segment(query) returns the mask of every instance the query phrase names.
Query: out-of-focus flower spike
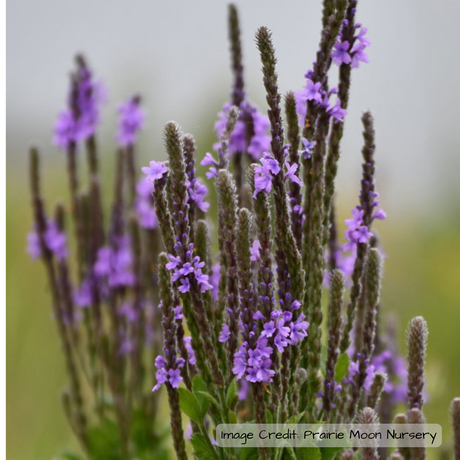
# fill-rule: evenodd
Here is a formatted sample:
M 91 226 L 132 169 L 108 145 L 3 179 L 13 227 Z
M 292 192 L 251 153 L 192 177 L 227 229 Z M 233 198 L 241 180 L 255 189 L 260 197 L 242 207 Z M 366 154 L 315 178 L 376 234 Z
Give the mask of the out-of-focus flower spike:
M 373 382 L 372 383 L 367 401 L 367 406 L 376 409 L 385 386 L 387 379 L 386 373 L 379 371 L 375 373 Z
M 178 381 L 183 379 L 179 376 L 180 368 L 178 365 L 177 354 L 175 346 L 176 342 L 176 331 L 174 313 L 173 295 L 170 271 L 165 267 L 169 260 L 167 254 L 163 253 L 159 255 L 159 274 L 160 294 L 162 302 L 164 341 L 164 360 L 158 360 L 159 363 L 163 361 L 164 364 L 157 365 L 158 370 L 157 375 L 163 376 L 166 371 L 168 375 L 168 380 L 163 381 L 166 385 L 168 396 L 170 411 L 170 422 L 175 452 L 178 459 L 187 460 L 187 455 L 185 449 L 185 441 L 182 426 L 182 418 L 179 404 Z M 185 365 L 183 371 L 185 375 Z
M 409 409 L 417 408 L 421 410 L 423 405 L 423 391 L 425 384 L 425 365 L 428 330 L 427 325 L 423 317 L 415 317 L 409 324 L 407 332 L 407 348 L 408 354 L 407 358 L 408 364 L 408 385 L 407 392 Z
M 451 404 L 450 410 L 451 414 L 452 428 L 453 432 L 454 450 L 455 460 L 460 460 L 460 398 L 454 398 Z
M 323 397 L 323 408 L 327 422 L 331 421 L 333 407 L 336 393 L 335 370 L 339 353 L 339 345 L 342 329 L 343 322 L 342 317 L 342 311 L 344 304 L 345 278 L 341 271 L 336 269 L 331 273 L 330 288 L 330 293 L 328 311 L 328 322 L 327 326 L 328 334 L 328 352 L 326 362 L 326 373 L 324 381 Z
M 416 424 L 425 425 L 425 419 L 421 410 L 421 408 L 410 408 L 407 413 L 407 424 Z M 426 451 L 425 447 L 411 447 L 410 450 L 411 456 L 411 460 L 426 460 Z
M 360 411 L 357 418 L 357 422 L 360 424 L 373 425 L 368 429 L 372 432 L 378 430 L 379 421 L 378 416 L 374 410 L 370 407 L 366 407 Z M 375 446 L 362 448 L 363 460 L 378 460 L 378 444 L 376 441 Z

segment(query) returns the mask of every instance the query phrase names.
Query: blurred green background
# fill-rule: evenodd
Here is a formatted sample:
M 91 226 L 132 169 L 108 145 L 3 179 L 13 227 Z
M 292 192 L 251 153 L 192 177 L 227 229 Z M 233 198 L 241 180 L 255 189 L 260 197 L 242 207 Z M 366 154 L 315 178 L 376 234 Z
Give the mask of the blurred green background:
M 36 144 L 44 154 L 42 173 L 44 190 L 50 206 L 60 199 L 68 202 L 64 156 L 51 145 L 51 132 L 55 117 L 64 104 L 72 56 L 78 51 L 86 51 L 91 65 L 107 85 L 109 98 L 100 133 L 106 202 L 110 201 L 116 103 L 140 90 L 148 113 L 147 127 L 139 148 L 139 164 L 145 164 L 152 159 L 165 159 L 160 137 L 163 124 L 173 117 L 197 137 L 199 159 L 212 148 L 214 139 L 212 127 L 218 110 L 227 99 L 230 85 L 226 36 L 226 0 L 164 2 L 112 0 L 108 10 L 107 3 L 90 0 L 12 0 L 8 1 L 7 98 L 7 437 L 9 460 L 50 459 L 63 449 L 77 446 L 61 411 L 60 392 L 66 380 L 43 269 L 39 262 L 31 263 L 25 251 L 25 237 L 31 225 L 27 171 L 27 149 Z M 370 63 L 354 73 L 338 180 L 338 209 L 341 222 L 355 205 L 360 181 L 361 112 L 370 107 L 375 112 L 377 135 L 377 179 L 383 208 L 388 212 L 388 219 L 377 224 L 386 255 L 382 310 L 398 316 L 400 346 L 404 349 L 405 326 L 414 315 L 423 315 L 429 323 L 428 388 L 430 399 L 424 408 L 429 422 L 442 424 L 445 444 L 449 443 L 448 405 L 453 397 L 460 395 L 460 194 L 460 134 L 458 118 L 460 60 L 451 58 L 457 55 L 457 21 L 460 5 L 457 0 L 441 0 L 434 11 L 429 0 L 386 1 L 362 3 L 357 16 L 368 27 L 372 45 L 369 51 Z M 247 87 L 251 100 L 266 108 L 258 58 L 252 37 L 258 25 L 268 25 L 273 31 L 278 52 L 281 90 L 299 89 L 316 51 L 319 36 L 321 1 L 294 0 L 285 6 L 276 0 L 254 0 L 241 5 Z M 439 80 L 439 69 L 443 69 L 442 85 Z

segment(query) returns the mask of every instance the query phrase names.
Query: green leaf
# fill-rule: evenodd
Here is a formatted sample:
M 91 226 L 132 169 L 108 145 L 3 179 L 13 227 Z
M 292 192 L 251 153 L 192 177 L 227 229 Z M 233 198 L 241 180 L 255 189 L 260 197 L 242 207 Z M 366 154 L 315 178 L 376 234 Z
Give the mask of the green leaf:
M 332 447 L 328 448 L 320 448 L 321 454 L 321 460 L 332 460 L 336 455 L 336 454 L 342 450 L 342 448 L 336 447 Z
M 199 404 L 196 398 L 193 393 L 188 390 L 184 388 L 179 388 L 180 407 L 183 412 L 192 420 L 198 423 L 202 423 L 201 409 Z
M 259 457 L 257 448 L 242 448 L 237 458 L 240 460 L 257 460 Z
M 343 378 L 345 378 L 348 372 L 349 367 L 350 363 L 350 359 L 348 355 L 349 354 L 345 352 L 339 355 L 335 369 L 335 379 L 337 382 L 341 382 Z
M 193 377 L 192 383 L 192 387 L 193 393 L 197 400 L 200 406 L 202 416 L 204 417 L 208 409 L 209 405 L 209 399 L 200 393 L 202 391 L 206 392 L 207 387 L 201 375 L 198 374 Z
M 205 397 L 213 404 L 218 408 L 221 413 L 222 411 L 222 409 L 219 403 L 218 402 L 212 395 L 205 391 L 201 391 L 197 392 L 199 393 Z
M 216 458 L 216 454 L 215 450 L 211 447 L 202 434 L 196 433 L 191 437 L 191 443 L 193 448 L 194 454 L 198 459 L 203 460 L 210 460 Z
M 312 447 L 302 448 L 297 448 L 296 451 L 296 455 L 298 460 L 322 460 L 321 457 L 321 451 L 319 447 L 315 446 L 310 446 Z
M 238 423 L 237 422 L 237 417 L 234 411 L 229 410 L 229 423 L 234 424 Z
M 226 396 L 226 403 L 229 408 L 233 405 L 232 404 L 235 394 L 236 388 L 236 383 L 235 379 L 233 379 L 228 388 Z
M 293 416 L 288 419 L 287 424 L 298 424 L 302 418 L 304 416 L 305 412 L 302 412 Z
M 273 421 L 273 415 L 269 409 L 266 409 L 266 416 L 267 424 L 271 424 L 275 423 Z

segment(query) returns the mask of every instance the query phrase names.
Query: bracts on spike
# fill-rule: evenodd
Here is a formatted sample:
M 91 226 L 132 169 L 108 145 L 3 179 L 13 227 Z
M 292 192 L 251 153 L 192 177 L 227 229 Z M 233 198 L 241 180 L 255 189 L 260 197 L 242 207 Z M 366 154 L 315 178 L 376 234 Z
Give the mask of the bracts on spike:
M 342 317 L 342 311 L 344 303 L 345 278 L 341 271 L 336 269 L 332 272 L 329 304 L 328 313 L 328 347 L 326 365 L 326 373 L 324 381 L 323 397 L 323 408 L 326 420 L 329 422 L 333 421 L 333 409 L 335 405 L 336 384 L 335 379 L 335 368 L 337 363 L 339 352 L 339 345 L 342 329 L 343 322 Z
M 169 159 L 170 171 L 170 201 L 173 207 L 171 211 L 176 239 L 174 247 L 174 253 L 182 265 L 192 263 L 194 246 L 190 239 L 190 223 L 188 217 L 188 211 L 187 180 L 183 147 L 183 134 L 176 123 L 170 121 L 165 128 L 165 144 Z M 213 379 L 219 385 L 223 385 L 223 376 L 217 358 L 216 349 L 206 312 L 203 299 L 202 291 L 194 273 L 190 275 L 185 275 L 183 279 L 183 287 L 188 285 L 188 289 L 183 291 L 187 293 L 186 298 L 190 298 L 190 304 L 184 301 L 184 311 L 189 317 L 193 315 L 200 331 Z M 186 313 L 192 309 L 193 304 L 193 312 Z
M 177 335 L 174 313 L 174 296 L 172 288 L 170 272 L 165 268 L 169 260 L 165 253 L 159 255 L 159 280 L 161 303 L 163 318 L 162 322 L 164 334 L 164 352 L 165 368 L 170 372 L 176 373 L 183 362 L 179 361 L 176 348 Z M 187 459 L 184 436 L 182 428 L 182 419 L 179 404 L 179 396 L 177 388 L 174 388 L 172 382 L 165 382 L 167 390 L 170 410 L 170 421 L 174 447 L 178 459 L 185 460 Z
M 39 238 L 42 254 L 42 258 L 47 272 L 52 298 L 54 317 L 55 317 L 68 372 L 70 379 L 70 392 L 67 405 L 68 409 L 69 421 L 81 443 L 85 448 L 87 443 L 86 434 L 86 418 L 81 390 L 81 385 L 79 373 L 76 365 L 75 358 L 67 328 L 65 324 L 59 291 L 56 271 L 52 253 L 45 243 L 45 234 L 47 226 L 47 221 L 40 189 L 39 162 L 39 155 L 37 150 L 32 149 L 30 153 L 30 180 L 35 227 Z
M 227 280 L 227 306 L 229 334 L 227 345 L 229 365 L 230 370 L 233 364 L 233 357 L 237 349 L 239 338 L 239 324 L 240 307 L 237 272 L 236 249 L 236 244 L 235 240 L 236 232 L 237 214 L 238 210 L 237 203 L 236 186 L 234 181 L 230 174 L 227 170 L 220 170 L 216 177 L 216 184 L 219 206 L 219 213 L 222 217 L 222 226 L 218 229 L 222 232 L 224 240 L 224 248 L 228 265 Z M 231 372 L 228 377 L 231 379 Z

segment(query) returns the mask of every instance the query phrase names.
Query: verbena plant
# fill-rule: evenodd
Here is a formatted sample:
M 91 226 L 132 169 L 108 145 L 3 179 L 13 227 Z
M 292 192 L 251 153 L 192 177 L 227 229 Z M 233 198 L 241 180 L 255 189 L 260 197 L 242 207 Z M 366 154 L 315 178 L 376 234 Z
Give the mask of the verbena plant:
M 387 217 L 379 205 L 375 182 L 375 134 L 372 113 L 362 114 L 364 146 L 359 202 L 346 222 L 345 244 L 339 242 L 334 206 L 335 182 L 353 69 L 368 61 L 366 29 L 356 21 L 357 0 L 324 0 L 319 50 L 302 91 L 280 95 L 275 53 L 270 31 L 262 26 L 255 35 L 261 58 L 268 118 L 249 101 L 245 91 L 238 15 L 235 6 L 229 7 L 229 31 L 234 80 L 230 103 L 225 105 L 215 126 L 218 137 L 215 157 L 208 152 L 200 164 L 209 167 L 206 177 L 215 183 L 218 200 L 217 257 L 211 251 L 212 232 L 204 216 L 210 205 L 204 201 L 207 189 L 195 176 L 196 141 L 173 122 L 165 124 L 164 136 L 168 162 L 152 162 L 141 171 L 147 176 L 136 191 L 135 136 L 144 119 L 137 97 L 120 107 L 119 156 L 109 231 L 104 231 L 94 134 L 97 117 L 97 88 L 82 58 L 74 78 L 67 111 L 60 115 L 55 140 L 67 153 L 76 243 L 77 289 L 72 289 L 63 230 L 63 208 L 58 205 L 54 221 L 46 217 L 39 188 L 38 155 L 33 150 L 31 166 L 35 229 L 29 238 L 30 252 L 44 260 L 53 296 L 54 313 L 62 340 L 70 378 L 70 390 L 64 397 L 70 421 L 90 458 L 159 458 L 154 420 L 160 386 L 165 385 L 169 402 L 172 438 L 177 458 L 187 459 L 186 436 L 190 439 L 194 456 L 199 459 L 319 459 L 388 456 L 387 450 L 366 448 L 359 452 L 336 449 L 226 449 L 215 446 L 214 428 L 221 423 L 279 423 L 392 422 L 397 403 L 407 402 L 407 414 L 396 415 L 396 422 L 424 423 L 423 413 L 427 327 L 422 317 L 413 318 L 408 328 L 408 365 L 397 353 L 392 322 L 383 329 L 380 299 L 383 259 L 374 223 Z M 90 176 L 89 192 L 79 191 L 75 154 L 80 145 L 86 144 Z M 163 328 L 163 351 L 158 353 L 158 344 L 145 341 L 147 326 L 155 322 L 155 310 L 147 306 L 159 303 Z M 94 399 L 92 425 L 87 422 L 80 381 L 87 377 Z M 456 460 L 460 460 L 460 399 L 453 400 L 452 407 Z M 424 448 L 395 450 L 391 458 L 425 459 Z M 154 352 L 157 378 L 153 393 L 145 390 Z M 158 256 L 156 230 L 158 221 L 165 251 Z M 332 87 L 328 78 L 338 68 L 338 87 Z M 192 421 L 184 436 L 183 413 Z M 323 304 L 327 304 L 327 323 L 323 325 Z M 110 450 L 101 436 L 110 436 Z M 77 305 L 83 319 L 76 319 Z

